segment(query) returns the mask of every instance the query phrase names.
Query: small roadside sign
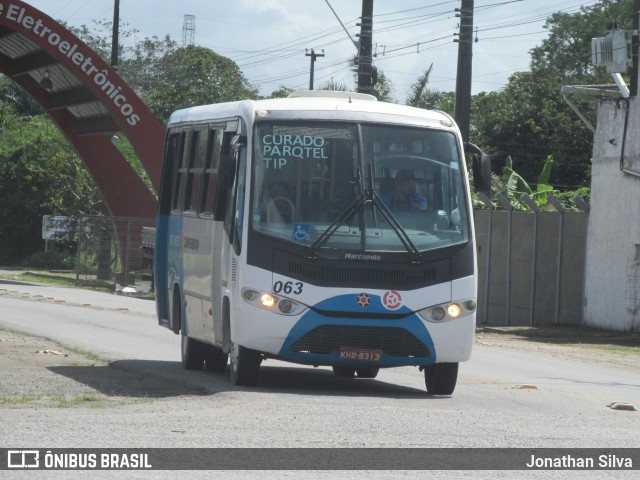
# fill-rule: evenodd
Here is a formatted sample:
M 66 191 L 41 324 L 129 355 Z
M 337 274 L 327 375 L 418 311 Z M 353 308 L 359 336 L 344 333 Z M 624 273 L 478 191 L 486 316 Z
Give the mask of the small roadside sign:
M 44 215 L 42 222 L 42 239 L 47 240 L 55 240 L 63 238 L 63 235 L 68 233 L 70 229 L 69 222 L 69 217 L 65 216 L 58 216 Z

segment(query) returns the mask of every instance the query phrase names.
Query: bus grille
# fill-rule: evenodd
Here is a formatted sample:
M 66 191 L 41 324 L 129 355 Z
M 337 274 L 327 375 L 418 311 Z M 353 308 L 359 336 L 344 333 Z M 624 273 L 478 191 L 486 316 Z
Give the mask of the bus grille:
M 405 329 L 394 327 L 372 327 L 325 325 L 317 328 L 306 334 L 291 345 L 290 350 L 294 352 L 307 352 L 319 354 L 328 354 L 338 351 L 342 347 L 348 347 L 358 349 L 378 349 L 383 351 L 386 355 L 394 357 L 430 357 L 430 351 L 418 338 Z
M 377 265 L 361 267 L 348 266 L 326 266 L 304 265 L 294 261 L 289 261 L 289 276 L 321 285 L 326 284 L 338 286 L 347 286 L 366 285 L 372 288 L 383 288 L 412 289 L 435 283 L 437 277 L 437 268 L 432 267 L 412 268 L 405 266 L 401 268 L 381 268 Z

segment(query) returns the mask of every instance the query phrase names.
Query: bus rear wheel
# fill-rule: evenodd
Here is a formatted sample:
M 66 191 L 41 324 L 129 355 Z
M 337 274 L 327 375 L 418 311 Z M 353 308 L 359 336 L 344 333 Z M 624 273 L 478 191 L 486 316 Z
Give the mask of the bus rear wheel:
M 451 395 L 454 391 L 457 383 L 458 363 L 437 363 L 424 367 L 425 382 L 428 393 L 434 395 Z
M 257 351 L 251 350 L 232 342 L 230 354 L 230 375 L 231 383 L 235 385 L 246 386 L 253 386 L 258 382 L 260 366 L 262 360 L 260 355 Z
M 181 337 L 181 356 L 184 369 L 189 370 L 198 370 L 202 369 L 205 361 L 206 351 L 206 345 L 198 341 L 188 337 L 184 332 Z
M 225 370 L 227 365 L 228 355 L 224 353 L 221 349 L 211 345 L 210 344 L 207 348 L 205 359 L 205 367 L 207 371 L 221 372 Z

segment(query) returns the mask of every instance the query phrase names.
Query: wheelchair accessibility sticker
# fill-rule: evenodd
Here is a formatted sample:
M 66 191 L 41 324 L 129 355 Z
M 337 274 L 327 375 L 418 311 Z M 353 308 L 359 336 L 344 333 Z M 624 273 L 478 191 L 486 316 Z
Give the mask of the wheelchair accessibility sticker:
M 305 242 L 307 239 L 309 231 L 309 224 L 295 223 L 293 225 L 293 240 L 296 242 Z

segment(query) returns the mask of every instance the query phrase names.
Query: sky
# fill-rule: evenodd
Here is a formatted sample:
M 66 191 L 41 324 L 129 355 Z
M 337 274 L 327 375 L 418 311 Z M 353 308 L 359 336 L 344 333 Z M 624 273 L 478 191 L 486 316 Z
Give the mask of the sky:
M 348 61 L 357 52 L 353 43 L 359 30 L 357 24 L 362 11 L 362 0 L 120 0 L 121 30 L 137 30 L 133 37 L 120 40 L 125 44 L 148 37 L 169 35 L 182 45 L 186 14 L 195 17 L 194 43 L 208 48 L 235 61 L 251 84 L 257 86 L 261 95 L 268 95 L 282 86 L 303 90 L 309 88 L 311 49 L 325 56 L 315 60 L 314 88 L 330 80 L 355 88 Z M 429 84 L 432 90 L 455 91 L 458 44 L 453 41 L 460 25 L 455 10 L 461 6 L 461 0 L 374 0 L 373 35 L 374 63 L 392 83 L 395 100 L 404 102 L 413 83 L 433 63 Z M 513 72 L 529 70 L 530 52 L 549 34 L 543 27 L 546 19 L 555 12 L 577 13 L 581 7 L 596 4 L 594 0 L 475 0 L 474 24 L 478 41 L 473 44 L 472 93 L 501 90 Z M 70 25 L 96 28 L 96 20 L 113 21 L 114 0 L 26 0 L 29 4 Z

